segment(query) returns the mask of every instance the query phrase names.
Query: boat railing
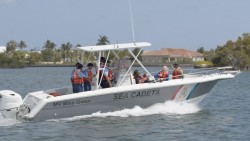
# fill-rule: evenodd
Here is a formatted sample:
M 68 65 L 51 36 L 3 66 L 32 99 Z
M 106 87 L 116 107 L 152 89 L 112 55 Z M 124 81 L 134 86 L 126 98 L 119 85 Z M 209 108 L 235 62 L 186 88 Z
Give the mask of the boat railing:
M 184 69 L 183 71 L 183 75 L 180 75 L 181 79 L 196 77 L 203 77 L 212 76 L 214 74 L 225 74 L 225 73 L 229 74 L 227 70 L 223 70 L 215 68 L 209 68 L 205 69 Z M 172 79 L 172 75 L 171 75 L 173 71 L 174 70 L 169 70 L 169 80 Z M 154 76 L 159 72 L 151 72 L 151 75 Z

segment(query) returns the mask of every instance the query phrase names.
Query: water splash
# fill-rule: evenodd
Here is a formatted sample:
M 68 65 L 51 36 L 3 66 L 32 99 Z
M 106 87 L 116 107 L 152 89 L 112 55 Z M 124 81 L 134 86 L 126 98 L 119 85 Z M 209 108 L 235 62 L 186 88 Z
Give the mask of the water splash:
M 15 125 L 20 123 L 22 122 L 15 119 L 10 119 L 4 118 L 1 114 L 0 112 L 0 127 L 3 126 L 10 126 Z
M 200 109 L 197 105 L 184 102 L 185 103 L 179 103 L 171 101 L 167 101 L 164 103 L 158 103 L 153 105 L 149 107 L 144 109 L 138 106 L 133 107 L 135 108 L 130 109 L 126 109 L 118 111 L 102 113 L 103 112 L 97 112 L 90 115 L 76 116 L 76 117 L 60 119 L 61 120 L 69 121 L 82 119 L 86 118 L 97 117 L 131 117 L 135 116 L 136 117 L 141 116 L 145 116 L 158 114 L 167 115 L 172 115 L 176 114 L 181 115 L 189 114 L 198 112 Z M 59 120 L 55 120 L 53 121 L 57 121 Z

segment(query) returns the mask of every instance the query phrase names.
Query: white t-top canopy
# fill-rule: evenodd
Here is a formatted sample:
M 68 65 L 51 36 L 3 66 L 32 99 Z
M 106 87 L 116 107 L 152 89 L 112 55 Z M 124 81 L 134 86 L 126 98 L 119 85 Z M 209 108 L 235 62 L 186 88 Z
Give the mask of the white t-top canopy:
M 119 50 L 123 49 L 138 48 L 147 47 L 151 46 L 151 44 L 147 42 L 139 42 L 135 43 L 131 43 L 117 44 L 106 45 L 92 46 L 79 47 L 77 48 L 88 52 L 108 51 L 109 50 Z

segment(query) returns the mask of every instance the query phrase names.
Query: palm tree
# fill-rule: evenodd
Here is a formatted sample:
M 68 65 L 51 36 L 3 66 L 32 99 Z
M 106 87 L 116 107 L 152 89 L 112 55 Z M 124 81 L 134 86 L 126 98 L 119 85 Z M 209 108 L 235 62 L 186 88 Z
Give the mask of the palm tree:
M 110 43 L 107 36 L 104 35 L 104 36 L 99 35 L 99 39 L 96 41 L 98 41 L 96 45 L 106 45 Z
M 104 35 L 104 36 L 99 35 L 99 39 L 96 41 L 98 41 L 96 45 L 106 45 L 110 43 L 107 36 Z M 106 53 L 104 51 L 102 56 L 105 56 Z
M 67 44 L 63 43 L 61 46 L 61 49 L 64 54 L 63 59 L 64 57 L 64 62 L 66 59 L 66 57 L 68 61 L 70 51 L 73 46 L 70 42 L 65 43 Z
M 25 42 L 21 40 L 18 45 L 18 46 L 22 51 L 22 49 L 27 47 L 26 43 Z
M 15 51 L 18 45 L 16 41 L 14 40 L 9 41 L 6 45 L 6 51 L 5 51 L 8 57 L 11 57 Z
M 42 52 L 42 54 L 44 61 L 52 62 L 56 59 L 53 58 L 55 57 L 54 54 L 54 49 L 56 48 L 56 44 L 53 42 L 49 40 L 47 40 L 44 44 Z
M 53 42 L 49 40 L 47 40 L 44 45 L 43 48 L 48 49 L 49 49 L 53 50 L 56 46 L 57 45 Z

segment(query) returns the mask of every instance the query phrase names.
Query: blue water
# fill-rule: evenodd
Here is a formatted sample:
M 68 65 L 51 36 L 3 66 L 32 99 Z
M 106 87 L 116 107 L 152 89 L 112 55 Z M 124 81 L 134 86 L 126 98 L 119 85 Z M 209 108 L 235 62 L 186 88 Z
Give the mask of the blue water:
M 83 140 L 90 141 L 100 140 L 105 141 L 115 140 L 128 141 L 159 141 L 163 140 L 184 141 L 207 141 L 216 140 L 223 141 L 250 140 L 250 97 L 249 93 L 250 79 L 250 72 L 243 72 L 234 79 L 219 81 L 206 98 L 200 105 L 180 104 L 172 102 L 167 102 L 144 109 L 137 107 L 130 109 L 108 113 L 96 113 L 91 115 L 76 117 L 66 119 L 52 120 L 40 122 L 19 123 L 12 120 L 0 119 L 0 141 L 10 140 L 29 141 L 37 140 L 56 141 L 62 140 L 83 141 Z M 61 87 L 70 85 L 69 76 L 72 68 L 63 67 L 61 68 L 36 68 L 14 69 L 0 69 L 0 90 L 9 89 L 21 94 L 24 97 L 28 92 L 35 91 L 57 87 Z M 156 71 L 160 68 L 150 68 L 151 71 Z

